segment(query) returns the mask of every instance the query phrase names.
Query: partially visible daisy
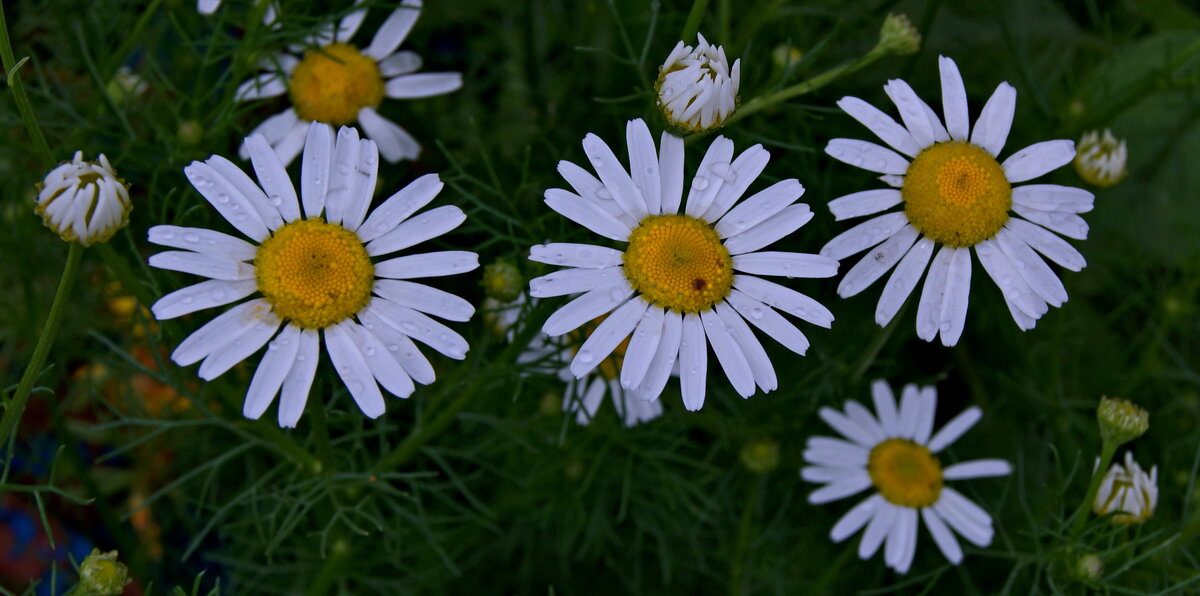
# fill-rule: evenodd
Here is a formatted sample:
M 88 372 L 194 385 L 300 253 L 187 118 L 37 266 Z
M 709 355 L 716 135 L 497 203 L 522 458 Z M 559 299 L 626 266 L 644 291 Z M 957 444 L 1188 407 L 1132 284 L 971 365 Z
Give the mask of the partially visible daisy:
M 1115 513 L 1111 519 L 1112 523 L 1120 525 L 1140 524 L 1152 517 L 1158 501 L 1157 478 L 1157 466 L 1153 466 L 1148 475 L 1135 461 L 1130 451 L 1126 451 L 1124 466 L 1115 462 L 1104 476 L 1093 503 L 1093 511 L 1098 515 Z
M 197 0 L 197 11 L 206 15 L 214 13 L 220 6 L 223 0 Z
M 1092 185 L 1102 188 L 1112 187 L 1126 177 L 1127 148 L 1125 140 L 1116 138 L 1109 129 L 1105 129 L 1102 134 L 1094 130 L 1084 134 L 1079 143 L 1079 150 L 1073 162 L 1076 171 L 1081 178 Z
M 825 151 L 838 160 L 884 175 L 879 179 L 894 188 L 853 193 L 832 201 L 829 206 L 837 219 L 871 215 L 902 204 L 904 209 L 873 217 L 829 241 L 820 253 L 839 260 L 872 249 L 844 277 L 837 291 L 843 297 L 854 296 L 894 268 L 879 300 L 875 317 L 878 325 L 887 325 L 917 285 L 932 257 L 916 315 L 917 335 L 928 342 L 940 334 L 943 345 L 956 345 L 964 329 L 972 270 L 972 251 L 1002 292 L 1012 317 L 1022 330 L 1032 329 L 1050 305 L 1059 307 L 1068 297 L 1058 277 L 1038 253 L 1067 269 L 1078 272 L 1086 265 L 1082 254 L 1055 234 L 1085 240 L 1089 227 L 1078 214 L 1092 210 L 1093 194 L 1081 189 L 1044 183 L 1013 187 L 1069 163 L 1076 154 L 1072 140 L 1039 142 L 1015 153 L 1001 163 L 997 159 L 1008 136 L 1014 114 L 1016 90 L 1002 82 L 985 105 L 970 131 L 966 93 L 956 64 L 949 58 L 939 57 L 945 125 L 903 80 L 893 80 L 883 87 L 900 112 L 904 126 L 859 98 L 845 97 L 837 104 L 898 152 L 861 140 L 833 139 Z
M 875 381 L 872 386 L 875 415 L 855 400 L 847 401 L 844 413 L 824 406 L 819 412 L 820 417 L 845 438 L 809 437 L 804 457 L 809 466 L 801 471 L 804 480 L 825 485 L 808 496 L 811 503 L 821 504 L 848 497 L 872 487 L 875 493 L 852 508 L 834 526 L 830 535 L 836 544 L 866 526 L 858 551 L 859 558 L 868 559 L 885 543 L 885 564 L 899 573 L 907 573 L 916 552 L 919 516 L 945 557 L 954 564 L 961 562 L 963 554 L 954 532 L 981 548 L 989 545 L 993 537 L 992 519 L 983 509 L 949 486 L 944 481 L 1008 475 L 1012 469 L 1007 461 L 995 459 L 960 462 L 943 469 L 936 455 L 960 437 L 981 418 L 981 410 L 971 406 L 933 434 L 937 399 L 935 388 L 905 385 L 898 409 L 892 390 L 884 381 Z
M 768 356 L 746 321 L 801 355 L 809 343 L 800 331 L 774 308 L 823 327 L 830 327 L 834 315 L 812 298 L 756 276 L 828 277 L 837 273 L 836 261 L 819 255 L 758 250 L 797 230 L 813 216 L 806 204 L 793 204 L 805 190 L 795 178 L 778 182 L 734 206 L 769 162 L 769 153 L 757 144 L 734 158 L 734 144 L 722 136 L 713 141 L 694 176 L 682 214 L 680 210 L 684 183 L 684 140 L 664 132 L 658 151 L 644 121 L 635 119 L 626 126 L 631 168 L 627 171 L 600 137 L 588 134 L 582 145 L 600 179 L 571 162 L 561 161 L 558 169 L 574 191 L 548 189 L 544 197 L 549 207 L 598 235 L 628 244 L 625 251 L 591 244 L 557 243 L 533 246 L 529 259 L 567 268 L 530 281 L 530 295 L 540 298 L 584 293 L 555 312 L 542 327 L 547 336 L 560 336 L 607 314 L 575 354 L 569 370 L 578 379 L 594 369 L 626 339 L 630 338 L 620 370 L 620 385 L 642 399 L 658 399 L 678 359 L 684 407 L 700 410 L 705 400 L 709 344 L 736 391 L 746 398 L 754 393 L 756 385 L 764 391 L 775 390 L 778 381 Z
M 264 136 L 286 165 L 300 152 L 310 121 L 338 125 L 359 123 L 367 136 L 377 143 L 379 154 L 389 162 L 417 158 L 421 148 L 418 142 L 401 127 L 379 114 L 376 109 L 385 98 L 410 99 L 442 95 L 462 87 L 461 73 L 415 73 L 422 65 L 421 57 L 411 51 L 395 51 L 409 33 L 420 13 L 421 0 L 405 0 L 381 25 L 368 47 L 361 49 L 350 42 L 366 15 L 366 8 L 357 8 L 341 20 L 337 27 L 331 26 L 305 41 L 311 48 L 299 55 L 301 48 L 293 48 L 293 52 L 270 56 L 259 63 L 266 72 L 244 82 L 237 91 L 235 99 L 242 101 L 273 97 L 287 93 L 293 106 L 267 119 L 251 133 Z M 244 144 L 240 153 L 244 159 L 250 155 Z
M 119 178 L 105 155 L 100 154 L 97 161 L 85 161 L 78 150 L 71 161 L 62 163 L 49 172 L 38 186 L 35 213 L 42 217 L 44 224 L 65 240 L 86 246 L 106 241 L 127 224 L 132 207 L 127 184 Z
M 162 297 L 151 309 L 160 321 L 256 296 L 229 309 L 186 338 L 171 355 L 176 364 L 186 366 L 202 360 L 198 376 L 209 381 L 270 343 L 247 390 L 243 415 L 256 420 L 282 390 L 279 425 L 293 428 L 302 414 L 319 360 L 321 339 L 338 374 L 363 413 L 374 419 L 385 411 L 379 386 L 402 398 L 414 392 L 414 382 L 427 384 L 435 380 L 432 366 L 411 340 L 416 340 L 451 358 L 463 359 L 469 347 L 462 337 L 428 315 L 464 322 L 475 312 L 471 304 L 456 295 L 408 280 L 467 272 L 479 266 L 475 252 L 441 251 L 374 260 L 441 235 L 459 226 L 466 218 L 459 207 L 443 206 L 413 215 L 437 196 L 443 186 L 436 173 L 423 176 L 397 192 L 368 214 L 377 179 L 378 155 L 374 141 L 359 139 L 356 129 L 342 127 L 335 138 L 331 126 L 312 122 L 305 141 L 299 198 L 278 155 L 260 134 L 246 139 L 259 185 L 227 159 L 215 155 L 204 162 L 194 162 L 183 170 L 198 192 L 253 244 L 214 230 L 161 225 L 149 229 L 150 242 L 182 250 L 160 252 L 149 259 L 152 266 L 211 278 Z
M 737 108 L 740 79 L 740 59 L 730 63 L 722 47 L 710 45 L 699 33 L 697 47 L 687 46 L 682 40 L 678 43 L 660 68 L 660 74 L 655 84 L 658 104 L 670 125 L 695 132 L 701 132 L 720 126 Z

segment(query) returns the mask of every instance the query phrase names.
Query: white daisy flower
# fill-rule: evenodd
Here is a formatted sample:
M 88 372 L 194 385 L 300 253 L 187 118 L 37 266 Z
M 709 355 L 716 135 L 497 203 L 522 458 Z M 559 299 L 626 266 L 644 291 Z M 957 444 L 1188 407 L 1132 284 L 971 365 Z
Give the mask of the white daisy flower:
M 620 372 L 620 385 L 642 399 L 654 400 L 661 394 L 678 359 L 684 407 L 693 411 L 704 406 L 707 376 L 707 346 L 711 344 L 724 372 L 741 396 L 753 395 L 756 383 L 764 392 L 776 389 L 777 379 L 770 361 L 747 321 L 800 355 L 809 347 L 804 335 L 774 308 L 823 327 L 830 327 L 834 315 L 810 297 L 756 276 L 828 277 L 836 274 L 837 261 L 817 255 L 782 252 L 755 252 L 798 229 L 813 216 L 806 204 L 793 204 L 805 190 L 795 178 L 782 181 L 734 205 L 769 162 L 769 153 L 757 144 L 734 158 L 734 144 L 722 136 L 713 141 L 694 176 L 683 212 L 679 214 L 684 183 L 684 140 L 664 132 L 658 151 L 643 120 L 629 121 L 626 133 L 631 167 L 627 171 L 602 139 L 589 133 L 582 145 L 600 179 L 569 161 L 559 162 L 559 171 L 574 190 L 547 189 L 544 200 L 552 209 L 597 234 L 628 245 L 625 251 L 589 244 L 557 243 L 533 246 L 529 259 L 569 268 L 530 281 L 531 296 L 549 297 L 584 293 L 548 318 L 542 330 L 549 336 L 560 336 L 608 313 L 573 358 L 570 369 L 575 378 L 583 378 L 632 334 Z
M 479 266 L 475 252 L 443 251 L 373 260 L 441 235 L 461 225 L 466 215 L 456 206 L 444 206 L 413 215 L 437 196 L 443 186 L 436 173 L 420 177 L 368 214 L 377 177 L 378 155 L 375 142 L 359 139 L 356 129 L 343 126 L 335 139 L 330 125 L 311 123 L 305 143 L 299 198 L 278 155 L 260 134 L 246 139 L 259 185 L 227 159 L 215 155 L 204 162 L 194 162 L 183 170 L 197 191 L 252 243 L 213 230 L 162 225 L 149 229 L 150 242 L 182 250 L 160 252 L 149 259 L 152 266 L 211 278 L 162 297 L 151 309 L 160 321 L 258 295 L 227 310 L 185 339 L 171 355 L 176 364 L 186 366 L 202 360 L 198 376 L 209 381 L 271 342 L 247 390 L 243 415 L 255 419 L 261 416 L 282 388 L 279 425 L 294 428 L 302 413 L 318 364 L 321 335 L 333 365 L 362 412 L 373 419 L 384 412 L 384 402 L 377 383 L 393 395 L 408 397 L 417 383 L 428 384 L 434 380 L 434 369 L 411 340 L 416 340 L 451 358 L 464 359 L 469 345 L 460 335 L 427 315 L 466 322 L 475 311 L 468 302 L 447 292 L 406 280 L 467 272 Z
M 1134 460 L 1131 452 L 1127 451 L 1125 455 L 1125 466 L 1115 462 L 1104 477 L 1093 503 L 1093 511 L 1098 515 L 1117 513 L 1111 519 L 1112 523 L 1120 525 L 1140 524 L 1152 517 L 1158 500 L 1157 479 L 1157 466 L 1153 467 L 1148 475 Z
M 1078 152 L 1073 163 L 1077 173 L 1085 181 L 1095 186 L 1103 188 L 1111 187 L 1121 181 L 1126 175 L 1127 147 L 1124 139 L 1117 139 L 1109 129 L 1104 129 L 1102 137 L 1100 131 L 1089 131 L 1080 140 Z
M 855 400 L 847 401 L 844 413 L 825 406 L 818 415 L 845 438 L 809 437 L 804 457 L 809 466 L 801 470 L 803 480 L 825 484 L 809 496 L 810 503 L 821 504 L 842 499 L 874 486 L 875 494 L 857 504 L 835 524 L 829 536 L 838 543 L 866 526 L 857 554 L 864 560 L 872 556 L 885 541 L 885 564 L 899 573 L 908 572 L 917 546 L 918 517 L 922 518 L 939 549 L 951 563 L 958 564 L 964 556 L 954 532 L 981 548 L 989 545 L 993 537 L 992 519 L 983 509 L 954 489 L 944 485 L 944 481 L 1008 475 L 1012 469 L 1007 461 L 993 459 L 962 462 L 943 468 L 936 455 L 960 437 L 981 418 L 981 410 L 971 406 L 933 434 L 937 398 L 935 388 L 905 385 L 898 409 L 891 389 L 884 381 L 875 381 L 872 386 L 875 415 Z
M 1082 189 L 1048 184 L 1012 185 L 1036 178 L 1071 161 L 1076 152 L 1070 140 L 1045 141 L 1020 150 L 1001 163 L 997 159 L 1006 141 L 1014 113 L 1016 90 L 1002 82 L 980 112 L 973 130 L 969 130 L 967 98 L 957 66 L 950 58 L 939 57 L 946 126 L 903 80 L 892 80 L 883 88 L 899 109 L 904 126 L 859 98 L 845 97 L 837 104 L 898 152 L 861 140 L 833 139 L 825 151 L 838 160 L 882 174 L 881 180 L 895 188 L 863 191 L 838 198 L 828 205 L 837 219 L 871 215 L 904 203 L 903 210 L 879 215 L 842 233 L 824 246 L 821 254 L 841 260 L 867 249 L 872 249 L 843 278 L 837 292 L 843 297 L 855 296 L 894 267 L 876 308 L 876 323 L 886 326 L 912 292 L 933 256 L 921 295 L 916 320 L 918 336 L 930 342 L 940 333 L 943 345 L 956 345 L 964 328 L 972 270 L 971 250 L 1001 290 L 1011 314 L 1021 330 L 1030 330 L 1051 305 L 1059 307 L 1068 297 L 1058 277 L 1037 252 L 1072 272 L 1085 267 L 1084 257 L 1056 234 L 1085 240 L 1089 227 L 1078 214 L 1092 209 L 1093 194 Z
M 132 205 L 126 183 L 118 177 L 105 155 L 100 154 L 97 162 L 83 161 L 81 151 L 77 151 L 71 161 L 62 163 L 49 172 L 39 185 L 35 213 L 41 216 L 44 224 L 65 240 L 87 246 L 110 239 L 117 230 L 127 225 Z
M 197 10 L 199 13 L 207 15 L 212 14 L 220 7 L 222 0 L 197 0 Z
M 719 126 L 736 110 L 740 83 L 740 59 L 733 61 L 732 68 L 722 47 L 710 45 L 702 35 L 698 34 L 698 43 L 695 48 L 685 45 L 682 40 L 678 43 L 660 68 L 660 74 L 655 84 L 658 104 L 670 125 L 695 132 L 702 132 Z
M 236 98 L 241 101 L 265 98 L 288 94 L 293 107 L 267 119 L 251 133 L 265 136 L 286 166 L 300 152 L 310 121 L 341 125 L 359 123 L 367 136 L 377 143 L 379 153 L 390 162 L 417 158 L 421 146 L 407 131 L 375 111 L 384 98 L 411 99 L 442 95 L 462 87 L 461 73 L 416 73 L 423 61 L 412 51 L 395 51 L 409 33 L 420 13 L 421 0 L 405 0 L 382 24 L 367 48 L 361 49 L 349 43 L 365 17 L 366 8 L 356 9 L 340 21 L 336 28 L 331 26 L 305 41 L 312 48 L 300 53 L 303 48 L 292 48 L 292 52 L 268 57 L 259 64 L 266 71 L 244 82 L 237 91 Z M 244 160 L 250 154 L 244 144 L 240 152 Z

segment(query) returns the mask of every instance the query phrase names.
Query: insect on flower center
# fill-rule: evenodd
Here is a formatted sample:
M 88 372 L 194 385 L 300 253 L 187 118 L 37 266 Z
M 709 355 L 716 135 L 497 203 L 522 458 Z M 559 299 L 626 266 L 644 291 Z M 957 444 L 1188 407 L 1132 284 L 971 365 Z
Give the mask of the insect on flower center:
M 361 241 L 356 234 L 339 225 L 325 222 L 318 218 L 297 221 L 284 225 L 259 246 L 255 260 L 258 287 L 277 315 L 305 329 L 320 329 L 346 319 L 361 310 L 369 300 L 374 276 L 372 263 Z
M 945 142 L 930 146 L 917 155 L 908 168 L 901 191 L 907 218 L 921 233 L 942 244 L 954 247 L 969 247 L 994 236 L 1008 219 L 1011 205 L 1012 189 L 1000 164 L 982 148 L 963 142 Z
M 651 303 L 680 313 L 696 313 L 707 310 L 728 295 L 733 281 L 731 257 L 713 228 L 702 220 L 684 215 L 646 216 L 630 234 L 628 247 L 623 257 L 625 274 L 632 287 Z
M 384 82 L 377 64 L 374 59 L 364 55 L 354 46 L 341 43 L 333 43 L 316 50 L 309 50 L 293 70 L 289 84 L 289 90 L 295 110 L 302 119 L 338 125 L 348 124 L 355 121 L 360 110 L 365 107 L 374 107 L 380 104 L 384 96 Z
M 930 506 L 937 502 L 943 485 L 942 469 L 938 460 L 927 448 L 907 439 L 893 438 L 877 444 L 870 452 L 867 466 L 870 479 L 885 499 L 896 505 L 913 508 L 920 508 Z

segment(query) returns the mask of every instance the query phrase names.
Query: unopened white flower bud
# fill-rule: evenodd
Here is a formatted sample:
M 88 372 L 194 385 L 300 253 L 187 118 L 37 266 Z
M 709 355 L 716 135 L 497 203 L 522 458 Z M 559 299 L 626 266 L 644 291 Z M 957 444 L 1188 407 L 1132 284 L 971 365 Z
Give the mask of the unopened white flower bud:
M 65 240 L 87 246 L 108 240 L 118 230 L 128 224 L 128 216 L 132 208 L 127 185 L 118 177 L 106 157 L 101 153 L 97 162 L 83 161 L 82 152 L 77 151 L 72 161 L 61 164 L 50 172 L 39 185 L 35 212 L 42 217 L 44 224 Z
M 701 132 L 721 126 L 735 111 L 739 102 L 738 93 L 740 85 L 740 60 L 735 60 L 731 66 L 723 48 L 709 44 L 701 34 L 696 47 L 687 46 L 680 40 L 660 69 L 660 73 L 655 85 L 658 104 L 670 125 L 694 132 Z
M 1102 134 L 1098 131 L 1091 131 L 1083 135 L 1079 142 L 1077 152 L 1073 164 L 1079 176 L 1092 185 L 1103 188 L 1115 185 L 1126 176 L 1127 149 L 1125 140 L 1116 138 L 1109 129 L 1105 129 Z

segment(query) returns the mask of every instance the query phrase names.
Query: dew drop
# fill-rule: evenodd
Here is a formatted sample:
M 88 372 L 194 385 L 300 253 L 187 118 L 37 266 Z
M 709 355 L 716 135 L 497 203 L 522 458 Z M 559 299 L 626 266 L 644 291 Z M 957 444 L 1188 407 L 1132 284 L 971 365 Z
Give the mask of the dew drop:
M 763 308 L 756 306 L 751 309 L 750 315 L 753 319 L 758 320 L 762 318 L 764 314 Z
M 730 171 L 730 164 L 726 162 L 718 162 L 710 165 L 710 171 L 715 175 L 722 178 L 726 178 Z
M 167 231 L 161 233 L 161 238 L 164 240 L 170 240 L 174 238 L 175 234 L 172 232 Z
M 389 344 L 385 347 L 391 352 L 397 352 L 400 350 L 400 346 L 398 344 L 392 343 L 393 344 Z M 407 356 L 411 357 L 411 354 Z
M 279 208 L 282 204 L 282 198 L 273 194 L 269 199 L 272 205 Z
M 306 355 L 302 354 L 297 354 L 295 358 L 296 361 L 301 362 L 306 361 L 307 359 Z
M 277 351 L 280 347 L 279 342 L 275 341 L 268 343 L 268 351 Z
M 211 292 L 211 298 L 215 301 L 221 301 L 225 299 L 226 293 L 224 289 L 218 289 Z
M 594 256 L 594 251 L 590 248 L 582 248 L 577 251 L 577 256 L 581 259 L 586 260 L 591 260 Z
M 610 297 L 614 302 L 618 302 L 624 299 L 627 293 L 621 288 L 615 288 L 610 293 Z
M 364 384 L 360 381 L 356 380 L 352 380 L 347 383 L 347 386 L 351 394 L 357 394 L 362 392 L 364 388 Z
M 692 185 L 692 189 L 702 191 L 708 188 L 709 182 L 707 178 L 703 176 L 696 176 L 693 180 Z
M 559 252 L 554 255 L 553 259 L 555 263 L 560 264 L 564 263 L 566 259 L 563 253 Z
M 223 194 L 219 194 L 216 199 L 216 202 L 223 204 L 229 203 L 230 199 L 229 195 Z
M 194 300 L 192 296 L 183 296 L 181 300 L 182 304 L 191 304 Z
M 369 358 L 372 357 L 376 354 L 376 349 L 371 346 L 365 346 L 363 349 L 363 355 Z
M 184 234 L 184 240 L 189 243 L 198 243 L 200 240 L 200 235 L 194 232 L 188 232 Z
M 595 358 L 593 354 L 590 350 L 580 350 L 576 356 L 577 360 L 583 364 L 589 364 L 593 362 Z
M 602 187 L 595 192 L 596 198 L 603 201 L 612 200 L 613 198 L 612 194 L 604 187 Z

